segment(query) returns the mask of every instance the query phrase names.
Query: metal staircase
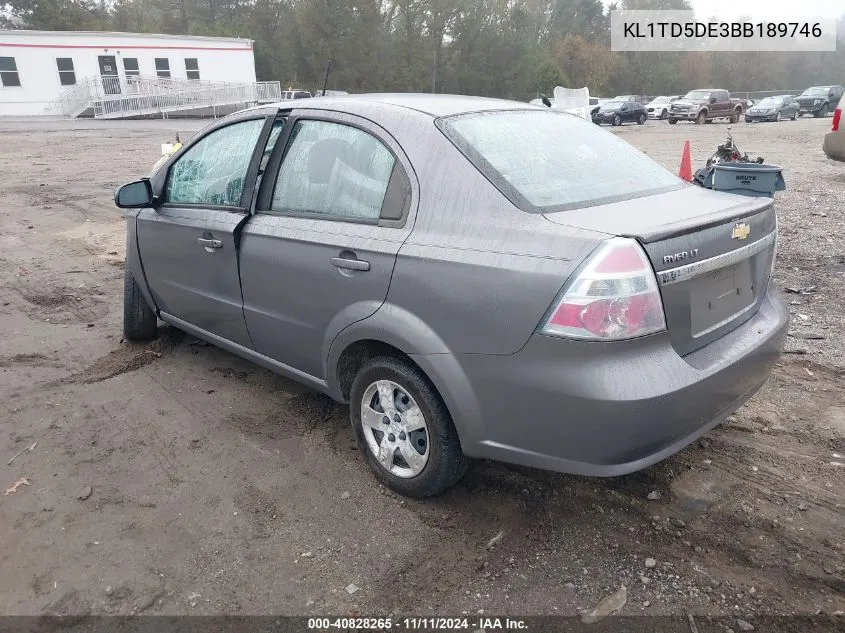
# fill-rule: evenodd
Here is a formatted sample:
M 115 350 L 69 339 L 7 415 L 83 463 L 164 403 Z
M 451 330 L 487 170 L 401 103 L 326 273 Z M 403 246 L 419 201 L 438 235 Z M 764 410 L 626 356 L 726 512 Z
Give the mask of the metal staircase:
M 280 82 L 223 82 L 167 78 L 132 76 L 126 78 L 97 76 L 84 78 L 76 85 L 64 91 L 58 99 L 58 106 L 64 116 L 72 118 L 86 116 L 101 119 L 111 119 L 156 116 L 166 117 L 168 113 L 179 112 L 185 114 L 195 111 L 199 113 L 207 111 L 216 116 L 218 109 L 243 104 L 270 103 L 281 100 Z

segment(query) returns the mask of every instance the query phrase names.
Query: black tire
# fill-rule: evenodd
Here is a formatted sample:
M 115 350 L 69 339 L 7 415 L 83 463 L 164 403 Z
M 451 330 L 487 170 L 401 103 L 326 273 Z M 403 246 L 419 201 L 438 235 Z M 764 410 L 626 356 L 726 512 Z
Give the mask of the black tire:
M 669 120 L 668 118 L 668 122 L 670 125 L 674 125 L 678 123 L 678 121 L 679 120 L 670 118 Z
M 614 126 L 620 126 L 622 122 L 621 117 L 617 114 L 618 115 L 614 115 L 612 122 L 613 127 Z
M 737 109 L 732 112 L 732 113 L 730 117 L 730 121 L 733 125 L 734 124 L 738 122 L 741 115 L 741 111 Z
M 468 470 L 470 460 L 463 454 L 458 435 L 449 413 L 438 392 L 420 369 L 404 359 L 383 356 L 371 359 L 360 369 L 353 382 L 350 395 L 350 418 L 361 452 L 373 473 L 383 484 L 403 495 L 416 498 L 424 498 L 439 495 L 460 480 Z M 361 406 L 364 393 L 371 384 L 379 380 L 389 380 L 400 386 L 414 399 L 424 416 L 428 430 L 429 446 L 428 460 L 420 473 L 412 478 L 401 478 L 382 466 L 368 445 L 361 419 Z
M 641 113 L 638 118 L 637 120 L 637 124 L 640 125 L 644 125 L 646 121 L 646 115 L 643 113 Z
M 661 120 L 665 120 L 668 116 L 668 112 L 665 108 L 664 110 L 662 110 L 660 118 Z
M 706 123 L 708 121 L 707 117 L 707 113 L 704 111 L 700 111 L 697 115 L 695 119 L 695 123 L 699 125 Z
M 130 270 L 124 269 L 124 313 L 123 332 L 126 340 L 139 342 L 153 340 L 157 332 L 157 316 L 148 305 L 142 294 L 139 286 Z
M 826 117 L 829 111 L 829 107 L 827 103 L 823 104 L 821 109 L 820 112 L 820 117 L 822 118 Z

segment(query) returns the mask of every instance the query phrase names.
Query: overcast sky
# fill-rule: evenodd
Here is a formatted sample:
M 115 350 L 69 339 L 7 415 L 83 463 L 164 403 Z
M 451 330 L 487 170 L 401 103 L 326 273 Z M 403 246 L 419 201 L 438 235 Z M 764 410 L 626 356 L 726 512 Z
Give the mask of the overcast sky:
M 838 18 L 845 13 L 845 3 L 839 0 L 690 0 L 698 20 L 704 20 L 714 16 L 724 20 L 736 19 L 743 16 L 749 16 L 754 20 L 783 21 L 800 21 L 810 19 L 814 17 L 833 18 Z M 604 0 L 605 4 L 609 4 L 609 0 Z

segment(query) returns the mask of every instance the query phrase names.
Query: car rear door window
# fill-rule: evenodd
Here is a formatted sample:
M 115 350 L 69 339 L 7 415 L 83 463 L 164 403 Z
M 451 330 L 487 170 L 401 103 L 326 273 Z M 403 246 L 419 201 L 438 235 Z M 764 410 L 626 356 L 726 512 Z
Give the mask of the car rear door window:
M 246 174 L 265 120 L 261 118 L 238 122 L 213 131 L 185 151 L 170 168 L 167 179 L 165 198 L 166 203 L 217 206 L 240 207 Z
M 545 212 L 584 207 L 653 194 L 682 187 L 682 181 L 625 141 L 580 117 L 547 109 L 480 112 L 438 119 L 437 125 L 479 170 L 518 207 L 527 212 Z
M 292 129 L 286 152 L 281 164 L 273 193 L 269 211 L 282 214 L 308 214 L 334 219 L 377 221 L 380 216 L 395 164 L 395 157 L 376 137 L 356 127 L 328 121 L 299 120 Z

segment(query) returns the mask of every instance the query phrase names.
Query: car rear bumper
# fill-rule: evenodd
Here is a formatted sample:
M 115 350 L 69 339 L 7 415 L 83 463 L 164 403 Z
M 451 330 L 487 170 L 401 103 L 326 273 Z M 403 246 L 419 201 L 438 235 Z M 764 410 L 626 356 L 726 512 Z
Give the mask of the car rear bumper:
M 845 131 L 841 130 L 835 132 L 831 131 L 825 135 L 823 143 L 823 152 L 831 159 L 839 161 L 845 161 Z
M 435 379 L 455 419 L 466 455 L 587 476 L 616 476 L 640 470 L 675 453 L 724 420 L 762 387 L 782 350 L 788 324 L 788 309 L 769 291 L 756 315 L 722 338 L 685 357 L 678 356 L 665 333 L 623 342 L 579 342 L 534 334 L 522 350 L 513 355 L 426 356 L 424 370 L 436 373 L 456 358 L 464 375 L 456 380 Z M 473 393 L 456 393 L 452 390 L 470 389 Z M 461 403 L 472 403 L 470 408 L 462 408 Z

